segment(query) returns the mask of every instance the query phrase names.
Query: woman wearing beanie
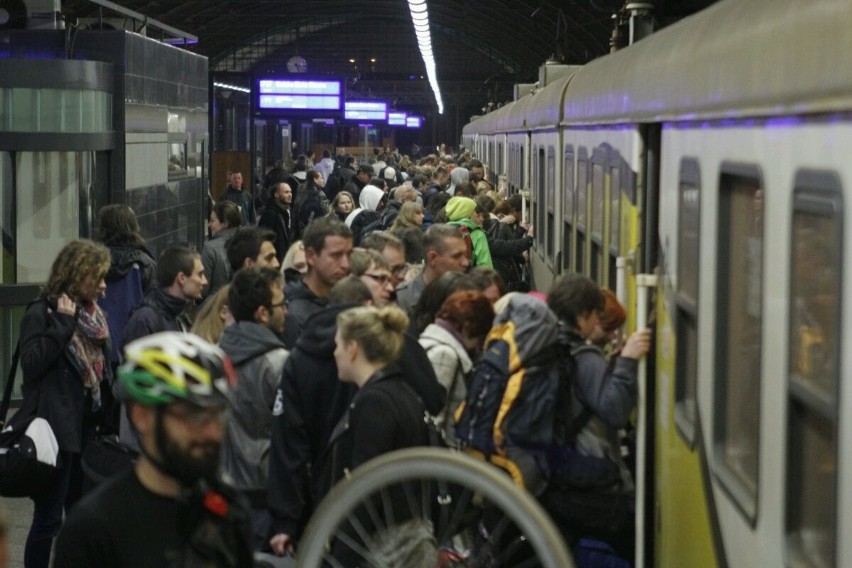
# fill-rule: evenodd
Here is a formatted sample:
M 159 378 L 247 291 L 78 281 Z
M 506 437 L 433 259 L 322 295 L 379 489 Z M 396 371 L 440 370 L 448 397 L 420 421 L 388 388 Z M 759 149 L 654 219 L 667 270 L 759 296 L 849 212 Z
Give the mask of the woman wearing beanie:
M 471 242 L 470 266 L 485 266 L 493 269 L 492 260 L 486 234 L 481 227 L 487 212 L 472 199 L 467 197 L 455 196 L 448 201 L 445 209 L 448 219 L 448 224 L 458 226 L 464 237 L 465 242 Z

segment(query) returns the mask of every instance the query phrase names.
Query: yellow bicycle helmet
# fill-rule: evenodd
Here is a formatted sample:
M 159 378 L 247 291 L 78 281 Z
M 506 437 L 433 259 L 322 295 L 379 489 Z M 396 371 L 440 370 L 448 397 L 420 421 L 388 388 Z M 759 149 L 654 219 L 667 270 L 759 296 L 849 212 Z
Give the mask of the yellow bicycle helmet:
M 118 368 L 118 378 L 123 399 L 147 406 L 158 406 L 180 401 L 186 401 L 199 406 L 210 406 L 218 404 L 227 404 L 227 390 L 236 383 L 236 376 L 231 361 L 220 348 L 195 335 L 178 332 L 162 332 L 135 340 L 125 346 L 125 363 Z

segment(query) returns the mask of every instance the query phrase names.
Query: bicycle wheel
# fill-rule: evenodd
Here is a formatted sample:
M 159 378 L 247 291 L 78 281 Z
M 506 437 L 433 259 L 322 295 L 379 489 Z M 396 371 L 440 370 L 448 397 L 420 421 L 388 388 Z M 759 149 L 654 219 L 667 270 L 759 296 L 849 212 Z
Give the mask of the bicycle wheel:
M 450 567 L 478 568 L 508 566 L 514 567 L 571 568 L 573 563 L 562 536 L 547 514 L 532 496 L 512 483 L 509 477 L 496 467 L 457 452 L 435 448 L 413 448 L 393 452 L 377 458 L 356 469 L 351 477 L 338 483 L 320 504 L 306 529 L 297 554 L 297 566 L 301 568 L 374 566 L 391 568 Z

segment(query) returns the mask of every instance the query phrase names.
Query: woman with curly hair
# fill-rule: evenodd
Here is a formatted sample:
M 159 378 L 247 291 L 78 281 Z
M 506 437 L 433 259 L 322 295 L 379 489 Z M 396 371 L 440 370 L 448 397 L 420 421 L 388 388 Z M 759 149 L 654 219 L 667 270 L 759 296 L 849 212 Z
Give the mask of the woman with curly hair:
M 110 340 L 106 316 L 95 301 L 107 290 L 105 280 L 110 264 L 110 251 L 102 245 L 89 240 L 76 240 L 67 244 L 54 260 L 48 281 L 41 295 L 29 305 L 22 319 L 20 329 L 20 358 L 23 377 L 23 405 L 17 412 L 26 412 L 45 419 L 51 426 L 59 448 L 57 480 L 51 490 L 35 499 L 33 520 L 25 547 L 25 565 L 30 568 L 47 568 L 53 540 L 61 526 L 64 512 L 80 498 L 82 477 L 80 457 L 87 442 L 93 435 L 95 426 L 105 413 L 105 405 L 109 399 L 111 381 Z

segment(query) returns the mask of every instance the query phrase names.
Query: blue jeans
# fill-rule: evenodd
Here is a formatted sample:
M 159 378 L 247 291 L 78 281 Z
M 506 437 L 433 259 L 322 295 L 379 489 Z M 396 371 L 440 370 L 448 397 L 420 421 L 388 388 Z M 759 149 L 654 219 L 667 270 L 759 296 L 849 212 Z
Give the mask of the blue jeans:
M 34 512 L 33 519 L 25 547 L 24 563 L 25 568 L 48 568 L 53 540 L 57 535 L 62 525 L 63 517 L 63 512 L 79 499 L 82 476 L 79 454 L 60 451 L 58 457 L 59 463 L 58 480 L 51 493 L 38 499 L 34 499 Z

